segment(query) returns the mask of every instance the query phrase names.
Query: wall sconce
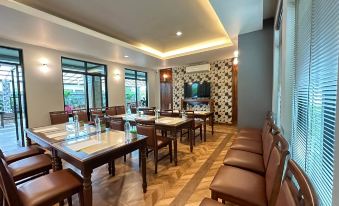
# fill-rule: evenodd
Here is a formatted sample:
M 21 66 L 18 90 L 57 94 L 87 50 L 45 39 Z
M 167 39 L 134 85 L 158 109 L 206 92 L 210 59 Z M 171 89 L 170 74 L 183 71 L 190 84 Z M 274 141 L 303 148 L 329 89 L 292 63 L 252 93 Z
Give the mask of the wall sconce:
M 46 73 L 48 72 L 48 65 L 45 63 L 41 65 L 40 70 L 41 72 Z
M 120 80 L 121 76 L 120 78 L 120 74 L 119 70 L 116 70 L 114 73 L 114 79 L 116 80 Z
M 234 65 L 238 65 L 239 62 L 237 56 L 235 59 L 234 57 L 233 63 Z
M 167 74 L 163 74 L 163 80 L 166 81 L 167 81 L 168 75 Z

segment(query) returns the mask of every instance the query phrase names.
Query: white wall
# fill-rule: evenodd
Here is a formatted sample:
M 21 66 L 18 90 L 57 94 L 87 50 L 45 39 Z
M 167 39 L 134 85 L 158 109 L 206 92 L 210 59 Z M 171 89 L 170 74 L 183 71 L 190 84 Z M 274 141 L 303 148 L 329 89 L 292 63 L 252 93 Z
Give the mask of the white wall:
M 107 82 L 108 80 L 108 106 L 123 105 L 124 103 L 124 68 L 129 68 L 148 72 L 149 106 L 159 106 L 159 80 L 157 71 L 140 67 L 124 65 L 75 54 L 66 53 L 64 52 L 26 44 L 12 41 L 0 38 L 0 46 L 4 46 L 22 49 L 23 51 L 23 56 L 25 77 L 27 104 L 27 111 L 29 127 L 34 127 L 50 125 L 49 112 L 63 110 L 64 105 L 63 96 L 61 61 L 61 56 L 77 59 L 90 61 L 107 65 L 108 73 Z M 49 71 L 46 73 L 42 73 L 39 69 L 41 65 L 40 59 L 43 58 L 48 60 Z M 114 79 L 114 71 L 120 71 L 120 80 Z

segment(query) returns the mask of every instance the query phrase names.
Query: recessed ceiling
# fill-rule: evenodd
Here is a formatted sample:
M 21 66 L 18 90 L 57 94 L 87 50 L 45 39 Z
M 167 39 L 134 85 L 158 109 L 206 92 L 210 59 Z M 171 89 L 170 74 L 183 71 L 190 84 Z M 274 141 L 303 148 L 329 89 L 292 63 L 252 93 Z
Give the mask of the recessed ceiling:
M 64 19 L 125 42 L 163 59 L 172 58 L 183 54 L 187 54 L 198 51 L 214 49 L 233 45 L 232 42 L 211 5 L 208 0 L 171 0 L 167 1 L 153 0 L 143 0 L 139 1 L 131 0 L 102 0 L 98 1 L 88 0 L 20 0 L 16 1 L 29 6 Z M 184 34 L 179 39 L 175 32 L 180 30 Z

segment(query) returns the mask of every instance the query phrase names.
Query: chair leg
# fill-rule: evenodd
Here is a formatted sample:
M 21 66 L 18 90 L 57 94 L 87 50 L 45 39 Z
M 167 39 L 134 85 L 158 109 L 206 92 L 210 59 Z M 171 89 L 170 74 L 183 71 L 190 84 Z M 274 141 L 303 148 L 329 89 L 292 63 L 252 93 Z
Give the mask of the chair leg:
M 79 193 L 78 194 L 78 195 L 80 206 L 84 206 L 84 197 L 82 188 L 81 188 Z
M 111 169 L 112 165 L 110 161 L 108 164 L 108 172 L 110 176 L 111 174 Z
M 202 130 L 202 126 L 200 126 L 200 135 L 201 143 L 203 141 Z
M 218 201 L 218 197 L 217 196 L 214 192 L 215 191 L 211 191 L 211 199 Z
M 71 196 L 67 198 L 68 206 L 72 206 L 72 196 Z
M 64 204 L 64 200 L 60 201 L 59 202 L 59 206 L 63 206 Z
M 193 137 L 192 135 L 193 140 L 193 144 L 195 147 L 195 136 L 196 138 L 195 133 L 195 127 L 193 130 Z
M 126 155 L 124 155 L 124 161 L 126 164 Z
M 172 141 L 170 141 L 169 146 L 169 151 L 170 159 L 170 163 L 172 163 Z
M 154 153 L 155 167 L 155 174 L 157 174 L 158 158 L 158 151 L 157 153 L 156 149 L 154 149 Z

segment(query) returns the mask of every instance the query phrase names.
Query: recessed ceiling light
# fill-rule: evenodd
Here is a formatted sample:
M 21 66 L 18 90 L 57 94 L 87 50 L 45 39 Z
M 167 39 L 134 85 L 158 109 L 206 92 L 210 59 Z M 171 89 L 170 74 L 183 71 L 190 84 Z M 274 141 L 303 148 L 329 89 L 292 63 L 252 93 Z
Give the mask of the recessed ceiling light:
M 130 56 L 126 55 L 125 54 L 124 58 L 128 58 Z
M 181 31 L 177 31 L 176 34 L 178 36 L 182 36 L 183 33 Z

